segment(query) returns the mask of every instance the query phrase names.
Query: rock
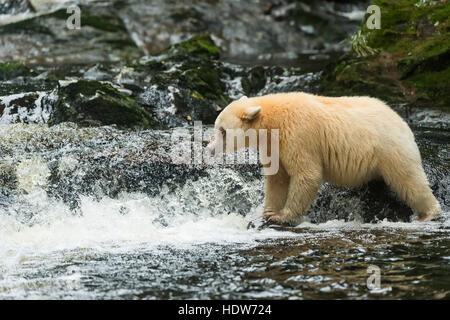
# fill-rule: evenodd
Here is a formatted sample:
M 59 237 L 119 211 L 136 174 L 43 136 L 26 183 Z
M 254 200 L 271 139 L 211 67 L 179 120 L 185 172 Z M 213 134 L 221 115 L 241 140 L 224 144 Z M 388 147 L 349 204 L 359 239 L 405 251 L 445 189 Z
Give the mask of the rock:
M 58 124 L 62 122 L 74 122 L 82 126 L 89 126 L 108 125 L 115 124 L 121 128 L 141 127 L 142 128 L 153 128 L 159 125 L 158 123 L 149 112 L 137 104 L 133 99 L 122 93 L 108 84 L 95 81 L 79 80 L 79 81 L 60 87 L 57 94 L 58 98 L 55 104 L 53 112 L 50 121 L 51 124 Z
M 209 33 L 223 50 L 223 57 L 239 60 L 245 57 L 255 60 L 274 60 L 295 58 L 306 51 L 324 50 L 331 51 L 342 50 L 344 45 L 340 42 L 352 33 L 359 23 L 362 14 L 370 1 L 310 1 L 306 0 L 294 1 L 290 0 L 248 1 L 219 1 L 173 2 L 161 0 L 154 0 L 151 7 L 142 2 L 123 3 L 120 13 L 130 31 L 140 39 L 143 48 L 150 54 L 156 54 L 168 46 L 187 39 L 193 34 Z
M 264 202 L 264 183 L 258 165 L 227 165 L 216 168 L 206 164 L 177 164 L 172 161 L 171 154 L 176 143 L 171 139 L 172 130 L 123 131 L 113 127 L 78 127 L 68 122 L 56 126 L 14 124 L 9 126 L 1 126 L 0 145 L 0 186 L 0 198 L 2 193 L 11 199 L 20 195 L 15 168 L 18 162 L 32 155 L 39 155 L 47 164 L 50 174 L 46 191 L 48 196 L 62 201 L 76 212 L 80 204 L 80 198 L 87 196 L 98 200 L 105 196 L 116 198 L 123 194 L 147 194 L 161 215 L 162 220 L 173 214 L 173 210 L 182 208 L 184 214 L 222 214 L 235 213 L 246 215 L 252 210 L 261 210 Z M 335 219 L 374 222 L 386 219 L 390 221 L 410 221 L 412 212 L 383 182 L 375 181 L 360 188 L 344 188 L 325 183 L 320 190 L 317 198 L 304 218 L 315 224 Z M 425 169 L 434 193 L 446 213 L 450 208 L 449 197 L 450 171 L 450 131 L 441 129 L 427 130 L 423 128 L 415 132 L 422 155 Z M 204 135 L 203 146 L 208 141 Z
M 112 5 L 107 3 L 93 3 L 88 6 L 80 6 L 81 12 L 81 30 L 72 30 L 67 28 L 66 22 L 71 14 L 62 9 L 52 12 L 32 15 L 28 18 L 17 22 L 0 26 L 1 43 L 8 43 L 8 50 L 0 50 L 0 60 L 19 60 L 31 64 L 62 64 L 85 63 L 103 61 L 127 61 L 140 56 L 141 52 L 132 39 L 122 21 L 117 15 Z
M 134 66 L 141 74 L 141 78 L 148 79 L 147 88 L 138 96 L 138 101 L 154 109 L 164 123 L 175 125 L 185 123 L 190 119 L 200 120 L 206 123 L 212 123 L 223 106 L 227 105 L 230 101 L 226 94 L 226 86 L 223 80 L 223 64 L 218 61 L 219 55 L 219 49 L 208 35 L 197 35 L 186 41 L 169 47 L 156 56 L 149 57 L 147 62 Z
M 31 92 L 15 94 L 2 97 L 0 97 L 0 124 L 25 123 L 45 123 L 48 121 L 50 113 L 50 100 L 47 92 L 39 91 Z
M 220 61 L 220 50 L 208 35 L 200 34 L 188 40 L 169 47 L 157 55 L 142 58 L 140 62 L 124 66 L 120 63 L 107 62 L 88 64 L 65 63 L 50 67 L 46 65 L 34 65 L 32 71 L 25 67 L 23 63 L 5 64 L 13 67 L 5 68 L 4 76 L 12 79 L 0 83 L 0 97 L 17 94 L 47 91 L 49 93 L 58 87 L 58 80 L 69 79 L 81 79 L 95 82 L 99 80 L 114 84 L 123 91 L 127 92 L 128 98 L 143 106 L 154 114 L 162 124 L 171 127 L 190 124 L 194 121 L 200 120 L 205 124 L 213 124 L 220 110 L 233 100 L 245 95 L 250 96 L 277 92 L 299 90 L 314 92 L 314 82 L 318 75 L 305 73 L 299 68 L 285 68 L 273 66 L 265 66 L 245 67 Z M 64 121 L 88 121 L 84 113 L 77 118 L 66 114 L 77 110 L 68 111 L 63 108 L 56 108 L 51 120 L 57 123 Z M 8 120 L 21 121 L 25 117 L 10 119 Z M 105 122 L 97 122 L 106 124 L 113 123 L 111 119 Z M 61 88 L 55 95 L 59 95 L 65 89 Z M 89 119 L 91 126 L 96 123 Z M 64 116 L 59 112 L 64 109 Z
M 10 62 L 0 63 L 0 97 L 17 94 L 51 90 L 55 88 L 57 84 L 57 79 L 55 76 L 46 74 L 41 76 L 35 70 L 28 67 L 25 63 L 17 61 L 12 61 Z
M 322 92 L 331 95 L 364 95 L 368 94 L 392 102 L 405 102 L 414 106 L 439 108 L 450 111 L 450 99 L 447 91 L 450 86 L 450 39 L 447 35 L 449 26 L 450 6 L 444 1 L 425 2 L 419 5 L 416 0 L 377 0 L 373 3 L 381 8 L 381 29 L 369 30 L 364 23 L 360 31 L 355 34 L 352 40 L 352 52 L 327 68 L 322 85 Z
M 245 95 L 250 96 L 276 92 L 298 90 L 314 91 L 312 78 L 312 74 L 305 74 L 300 68 L 284 68 L 272 66 L 243 67 L 219 60 L 220 50 L 208 35 L 197 35 L 186 41 L 169 47 L 157 55 L 146 57 L 139 63 L 132 65 L 128 75 L 123 75 L 121 84 L 129 89 L 145 88 L 138 91 L 137 102 L 151 108 L 162 122 L 170 126 L 186 125 L 197 119 L 205 124 L 213 124 L 220 111 L 233 100 Z
M 30 11 L 33 9 L 32 8 L 28 0 L 10 0 L 6 1 L 1 1 L 0 4 L 0 15 L 5 14 L 16 14 Z
M 177 60 L 183 61 L 186 57 L 190 56 L 194 56 L 197 58 L 212 59 L 217 60 L 220 56 L 219 49 L 213 41 L 208 35 L 204 34 L 200 34 L 192 37 L 186 41 L 175 44 L 162 51 L 160 54 L 166 55 L 172 59 Z

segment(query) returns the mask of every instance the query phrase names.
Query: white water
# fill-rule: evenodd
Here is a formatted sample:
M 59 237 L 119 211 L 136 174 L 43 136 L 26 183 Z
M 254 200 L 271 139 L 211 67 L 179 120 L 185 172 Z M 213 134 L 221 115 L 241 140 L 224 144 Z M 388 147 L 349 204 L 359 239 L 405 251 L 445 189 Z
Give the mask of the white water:
M 132 264 L 146 263 L 133 255 L 168 255 L 182 266 L 187 262 L 171 252 L 166 253 L 167 248 L 188 252 L 197 258 L 202 255 L 202 250 L 212 251 L 221 246 L 226 256 L 229 248 L 252 249 L 273 240 L 280 241 L 287 238 L 306 244 L 325 243 L 339 239 L 355 245 L 358 250 L 366 250 L 355 239 L 376 244 L 378 231 L 391 235 L 406 233 L 405 237 L 416 237 L 421 234 L 436 234 L 437 239 L 450 230 L 449 212 L 445 212 L 443 222 L 428 222 L 396 223 L 385 221 L 375 224 L 363 224 L 357 219 L 347 222 L 335 220 L 320 224 L 309 223 L 306 218 L 298 227 L 282 231 L 269 228 L 261 231 L 247 229 L 248 222 L 258 217 L 263 210 L 262 179 L 246 179 L 232 168 L 207 169 L 207 176 L 188 179 L 174 190 L 165 185 L 158 194 L 153 196 L 137 192 L 123 192 L 113 198 L 104 194 L 101 177 L 91 182 L 96 185 L 93 195 L 80 194 L 78 209 L 72 210 L 68 204 L 49 195 L 51 184 L 51 168 L 56 160 L 58 179 L 77 190 L 79 178 L 90 172 L 92 164 L 99 170 L 109 174 L 109 165 L 139 156 L 151 162 L 155 153 L 138 153 L 157 143 L 157 154 L 164 152 L 165 144 L 170 144 L 170 137 L 164 132 L 126 132 L 109 127 L 80 129 L 70 124 L 56 126 L 12 124 L 0 126 L 0 148 L 6 152 L 0 156 L 0 174 L 13 175 L 16 182 L 13 193 L 2 195 L 2 188 L 10 188 L 7 178 L 4 186 L 0 185 L 0 297 L 50 298 L 87 298 L 116 297 L 127 293 L 111 290 L 101 284 L 96 292 L 80 285 L 90 281 L 85 275 L 93 273 L 114 272 L 128 268 L 127 263 L 116 270 L 112 260 L 118 255 L 133 256 Z M 230 212 L 227 204 L 248 201 L 249 211 L 245 217 L 235 212 Z M 262 297 L 279 296 L 281 291 L 277 288 L 264 292 Z M 90 162 L 85 159 L 112 158 L 111 162 Z M 176 270 L 171 269 L 166 276 L 176 278 Z M 342 210 L 351 210 L 352 206 L 343 204 Z M 130 265 L 130 271 L 139 272 L 137 268 Z M 163 265 L 158 270 L 159 277 L 164 271 Z M 349 234 L 355 234 L 355 238 L 349 239 Z
M 183 210 L 190 198 L 180 199 L 178 194 L 160 196 L 152 198 L 144 194 L 134 193 L 123 193 L 116 199 L 105 197 L 97 201 L 90 197 L 82 196 L 80 210 L 75 214 L 63 203 L 50 198 L 41 187 L 48 173 L 40 160 L 27 161 L 27 170 L 24 163 L 18 165 L 19 173 L 29 172 L 28 179 L 19 178 L 21 188 L 30 192 L 21 195 L 15 204 L 0 209 L 0 268 L 4 272 L 21 264 L 30 259 L 43 258 L 59 251 L 86 249 L 110 253 L 135 251 L 144 247 L 148 249 L 166 245 L 182 248 L 198 244 L 212 243 L 217 244 L 244 244 L 248 246 L 256 245 L 258 240 L 305 236 L 286 231 L 278 231 L 269 228 L 261 231 L 247 229 L 248 222 L 258 217 L 262 211 L 262 204 L 253 208 L 246 218 L 236 213 L 224 214 L 216 214 L 204 209 L 206 205 L 200 205 L 195 213 Z M 450 227 L 449 213 L 447 211 L 444 223 L 436 222 L 423 223 L 416 220 L 411 223 L 407 223 L 383 221 L 377 224 L 365 224 L 356 220 L 348 222 L 334 220 L 319 224 L 312 224 L 305 221 L 292 230 L 318 230 L 327 231 L 330 236 L 335 236 L 338 231 L 385 229 L 402 229 L 423 232 L 437 231 L 442 227 Z M 34 212 L 33 218 L 25 223 L 18 218 L 21 212 L 28 209 Z M 197 181 L 194 186 L 188 184 L 184 190 L 194 188 L 198 190 L 206 181 Z M 167 226 L 161 225 L 159 220 L 162 212 L 167 218 Z

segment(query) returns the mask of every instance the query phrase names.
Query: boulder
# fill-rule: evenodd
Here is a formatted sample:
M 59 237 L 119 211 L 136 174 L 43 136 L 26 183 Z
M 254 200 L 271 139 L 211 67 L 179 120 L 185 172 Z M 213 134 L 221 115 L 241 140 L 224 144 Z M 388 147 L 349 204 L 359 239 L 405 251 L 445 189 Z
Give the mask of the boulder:
M 58 88 L 57 98 L 50 121 L 51 124 L 57 124 L 63 122 L 73 122 L 83 126 L 88 126 L 109 125 L 114 124 L 121 128 L 130 128 L 134 127 L 149 128 L 157 127 L 158 123 L 149 112 L 139 105 L 130 97 L 114 88 L 109 84 L 96 81 L 80 80 Z
M 371 95 L 392 102 L 405 102 L 414 106 L 439 108 L 449 111 L 450 103 L 448 92 L 450 85 L 450 52 L 449 23 L 450 7 L 446 1 L 426 1 L 420 2 L 413 0 L 376 0 L 372 3 L 379 6 L 381 10 L 381 29 L 368 29 L 364 21 L 359 31 L 355 33 L 352 39 L 351 51 L 336 62 L 328 67 L 324 74 L 324 78 L 321 85 L 321 93 L 332 95 Z

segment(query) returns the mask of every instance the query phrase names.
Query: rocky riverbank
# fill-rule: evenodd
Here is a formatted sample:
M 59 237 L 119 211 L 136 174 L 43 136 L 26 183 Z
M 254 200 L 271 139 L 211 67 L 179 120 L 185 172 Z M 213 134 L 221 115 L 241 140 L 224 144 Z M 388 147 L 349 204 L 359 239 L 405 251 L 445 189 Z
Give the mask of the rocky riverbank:
M 377 0 L 372 3 L 381 8 L 381 29 L 370 29 L 363 23 L 352 39 L 351 51 L 327 68 L 322 85 L 322 92 L 332 95 L 352 95 L 356 94 L 371 95 L 392 102 L 406 103 L 417 108 L 438 108 L 450 112 L 450 101 L 448 93 L 450 86 L 450 47 L 449 26 L 450 7 L 447 1 L 429 1 L 399 0 L 393 1 Z

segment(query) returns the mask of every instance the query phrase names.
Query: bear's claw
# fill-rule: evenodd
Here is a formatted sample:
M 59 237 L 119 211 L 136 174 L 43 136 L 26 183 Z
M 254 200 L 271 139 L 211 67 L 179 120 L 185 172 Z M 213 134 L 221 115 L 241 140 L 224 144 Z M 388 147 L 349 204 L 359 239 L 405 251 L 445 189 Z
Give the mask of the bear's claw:
M 260 230 L 264 229 L 268 227 L 272 224 L 269 220 L 268 218 L 263 216 L 254 220 L 250 221 L 247 227 L 247 229 L 255 229 Z
M 261 230 L 269 227 L 277 229 L 281 227 L 292 227 L 292 225 L 285 221 L 279 212 L 274 212 L 270 215 L 265 215 L 266 211 L 265 210 L 262 217 L 256 219 L 249 222 L 247 228 L 248 229 L 256 229 L 260 231 Z
M 266 208 L 263 213 L 262 216 L 264 217 L 268 217 L 278 214 L 278 212 L 271 208 Z

